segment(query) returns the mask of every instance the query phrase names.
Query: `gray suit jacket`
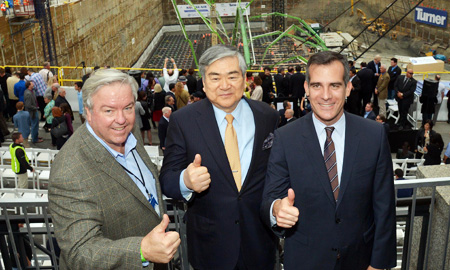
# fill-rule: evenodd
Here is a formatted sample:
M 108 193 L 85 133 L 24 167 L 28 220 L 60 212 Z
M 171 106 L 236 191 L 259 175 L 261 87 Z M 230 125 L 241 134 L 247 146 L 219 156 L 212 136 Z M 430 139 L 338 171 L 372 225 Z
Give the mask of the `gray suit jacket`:
M 49 196 L 49 206 L 55 228 L 55 235 L 61 250 L 60 263 L 61 269 L 142 269 L 140 254 L 140 243 L 143 237 L 160 223 L 160 218 L 133 181 L 103 145 L 101 145 L 90 133 L 83 124 L 71 137 L 58 154 L 52 166 L 50 177 Z M 151 161 L 139 139 L 136 148 L 140 156 L 155 177 L 159 203 L 160 213 L 164 213 L 162 205 L 163 204 L 156 166 Z

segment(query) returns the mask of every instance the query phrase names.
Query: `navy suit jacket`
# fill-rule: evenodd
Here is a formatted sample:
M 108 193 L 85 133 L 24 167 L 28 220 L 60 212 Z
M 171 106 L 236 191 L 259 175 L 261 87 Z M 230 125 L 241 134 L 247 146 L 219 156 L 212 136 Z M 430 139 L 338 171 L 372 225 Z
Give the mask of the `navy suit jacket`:
M 346 121 L 344 158 L 338 200 L 334 199 L 319 142 L 310 113 L 291 124 L 283 127 L 276 131 L 268 166 L 261 213 L 265 222 L 270 226 L 270 206 L 274 200 L 286 197 L 290 187 L 295 191 L 295 205 L 299 210 L 299 220 L 293 228 L 284 230 L 276 226 L 272 229 L 276 232 L 284 231 L 285 243 L 284 266 L 286 270 L 297 269 L 339 269 L 366 270 L 369 265 L 383 269 L 396 266 L 395 205 L 392 162 L 386 134 L 382 125 L 374 121 L 368 121 L 356 115 L 345 113 Z
M 163 193 L 170 198 L 183 200 L 179 185 L 180 173 L 193 161 L 196 154 L 200 154 L 202 159 L 201 164 L 207 168 L 211 178 L 210 188 L 201 193 L 193 193 L 188 203 L 188 210 L 186 215 L 188 252 L 189 260 L 192 266 L 197 269 L 234 270 L 241 252 L 247 269 L 274 269 L 276 237 L 262 222 L 259 215 L 266 171 L 270 150 L 267 139 L 277 126 L 279 117 L 277 112 L 262 102 L 245 99 L 248 103 L 253 113 L 255 122 L 255 133 L 252 160 L 244 183 L 240 192 L 238 192 L 229 164 L 223 142 L 220 135 L 212 105 L 210 100 L 206 99 L 185 107 L 184 109 L 171 115 L 166 142 L 166 150 L 160 178 Z
M 414 101 L 414 94 L 417 87 L 417 82 L 414 78 L 410 78 L 406 86 L 404 82 L 406 75 L 400 75 L 397 79 L 394 85 L 394 90 L 395 88 L 396 94 L 400 92 L 403 93 L 403 99 L 398 98 L 397 94 L 395 98 L 398 102 L 403 102 L 407 104 L 412 104 Z
M 165 141 L 166 139 L 168 126 L 169 122 L 162 116 L 159 122 L 158 129 L 158 135 L 160 142 L 160 148 L 165 147 Z

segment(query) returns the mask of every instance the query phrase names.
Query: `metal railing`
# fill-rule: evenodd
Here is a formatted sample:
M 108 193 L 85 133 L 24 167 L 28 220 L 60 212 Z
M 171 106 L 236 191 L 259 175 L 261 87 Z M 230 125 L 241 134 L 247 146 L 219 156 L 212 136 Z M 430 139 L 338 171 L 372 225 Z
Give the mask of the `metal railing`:
M 410 188 L 414 190 L 411 198 L 401 198 L 396 200 L 397 212 L 397 224 L 406 222 L 404 243 L 402 247 L 401 262 L 401 269 L 449 269 L 449 262 L 450 258 L 447 254 L 450 232 L 450 203 L 445 200 L 447 194 L 450 190 L 450 177 L 434 178 L 408 180 L 398 180 L 394 182 L 396 190 Z M 36 196 L 22 196 L 27 190 L 17 190 L 17 198 L 0 200 L 0 250 L 2 257 L 1 269 L 10 267 L 13 260 L 18 265 L 27 265 L 24 245 L 30 245 L 33 255 L 30 261 L 36 269 L 57 269 L 57 254 L 53 240 L 53 229 L 50 216 L 47 209 L 48 201 L 45 191 L 40 195 L 34 191 Z M 185 206 L 172 202 L 169 207 L 168 212 L 172 217 L 173 222 L 169 225 L 171 229 L 179 232 L 182 242 L 179 251 L 179 256 L 170 265 L 172 269 L 189 269 L 189 264 L 187 260 L 186 237 L 185 225 L 183 221 Z M 23 228 L 18 229 L 18 224 L 24 224 Z M 0 190 L 0 194 L 7 192 Z M 13 211 L 20 214 L 12 214 Z M 46 242 L 47 247 L 43 247 Z

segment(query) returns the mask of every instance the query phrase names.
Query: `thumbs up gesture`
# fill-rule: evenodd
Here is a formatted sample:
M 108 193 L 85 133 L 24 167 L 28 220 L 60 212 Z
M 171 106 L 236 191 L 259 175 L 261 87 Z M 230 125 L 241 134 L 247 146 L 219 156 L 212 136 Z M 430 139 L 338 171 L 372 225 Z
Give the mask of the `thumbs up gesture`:
M 281 200 L 277 200 L 274 204 L 272 209 L 272 213 L 275 217 L 277 221 L 277 226 L 285 228 L 290 228 L 295 225 L 298 220 L 299 212 L 298 208 L 294 206 L 295 198 L 295 192 L 291 187 L 288 191 L 288 196 Z
M 191 163 L 189 165 L 185 171 L 183 177 L 186 187 L 199 193 L 209 188 L 210 182 L 211 182 L 210 175 L 207 168 L 201 165 L 201 154 L 196 154 L 194 161 Z
M 160 224 L 154 228 L 151 232 L 144 237 L 141 242 L 141 248 L 142 254 L 146 260 L 155 263 L 168 263 L 173 257 L 177 249 L 181 242 L 179 234 L 176 232 L 166 232 L 169 222 L 169 218 L 167 214 L 164 214 L 163 218 Z

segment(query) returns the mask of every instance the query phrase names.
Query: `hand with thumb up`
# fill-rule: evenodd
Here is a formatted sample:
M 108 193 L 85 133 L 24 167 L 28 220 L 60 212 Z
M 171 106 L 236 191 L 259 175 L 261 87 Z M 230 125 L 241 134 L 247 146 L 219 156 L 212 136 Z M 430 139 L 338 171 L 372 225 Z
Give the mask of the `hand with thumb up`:
M 176 232 L 166 232 L 169 222 L 169 218 L 167 214 L 164 214 L 163 218 L 160 224 L 156 226 L 153 230 L 144 237 L 141 242 L 141 248 L 142 254 L 147 261 L 155 263 L 168 263 L 173 257 L 177 249 L 181 242 L 179 234 Z
M 194 160 L 187 168 L 184 172 L 183 177 L 186 187 L 199 193 L 209 188 L 210 182 L 211 182 L 210 175 L 207 168 L 201 165 L 201 154 L 196 154 Z
M 280 200 L 275 201 L 272 210 L 272 214 L 276 217 L 277 225 L 280 227 L 286 228 L 290 228 L 295 225 L 298 220 L 299 212 L 298 208 L 294 206 L 295 196 L 294 190 L 291 187 L 288 191 L 288 196 Z

